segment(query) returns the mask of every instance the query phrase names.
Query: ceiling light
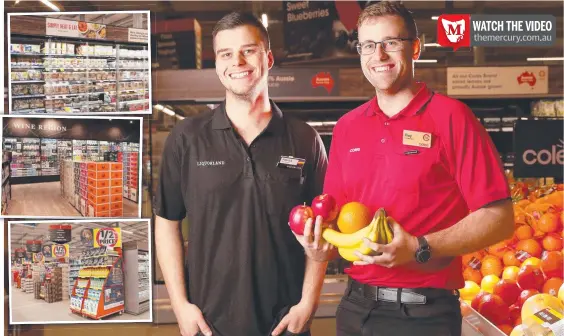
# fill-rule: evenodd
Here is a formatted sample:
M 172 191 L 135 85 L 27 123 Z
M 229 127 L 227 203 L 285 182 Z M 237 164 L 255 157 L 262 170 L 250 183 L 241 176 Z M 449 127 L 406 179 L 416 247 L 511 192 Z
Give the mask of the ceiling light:
M 50 8 L 55 11 L 60 11 L 60 9 L 48 0 L 40 0 L 40 2 L 41 2 Z
M 533 57 L 531 58 L 527 58 L 527 61 L 564 61 L 564 57 Z
M 426 43 L 425 42 L 424 47 L 440 47 L 442 46 L 437 43 Z
M 438 20 L 439 16 L 432 16 L 431 19 L 434 20 Z
M 262 23 L 265 28 L 268 28 L 268 18 L 266 13 L 263 13 L 261 17 L 261 19 Z
M 177 114 L 176 117 L 181 120 L 185 119 L 186 118 L 182 116 Z
M 435 59 L 422 59 L 420 60 L 415 60 L 416 63 L 436 63 L 439 61 Z
M 164 107 L 162 111 L 163 112 L 171 116 L 174 116 L 176 113 L 172 110 L 166 107 Z

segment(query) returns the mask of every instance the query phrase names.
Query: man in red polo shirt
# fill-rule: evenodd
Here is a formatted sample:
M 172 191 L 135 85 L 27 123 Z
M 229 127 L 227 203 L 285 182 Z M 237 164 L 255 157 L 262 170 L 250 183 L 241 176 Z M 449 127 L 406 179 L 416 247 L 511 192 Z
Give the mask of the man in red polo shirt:
M 388 246 L 364 242 L 375 251 L 383 253 L 379 256 L 358 255 L 361 259 L 346 270 L 351 280 L 337 312 L 337 335 L 460 335 L 462 322 L 459 302 L 455 290 L 464 286 L 460 256 L 481 249 L 510 237 L 514 231 L 513 212 L 509 189 L 498 154 L 488 134 L 467 106 L 457 100 L 433 92 L 424 84 L 414 80 L 413 61 L 419 58 L 421 47 L 415 23 L 409 11 L 398 3 L 382 2 L 365 8 L 358 20 L 360 62 L 364 75 L 375 88 L 375 98 L 343 116 L 335 126 L 324 188 L 326 193 L 333 195 L 340 205 L 354 201 L 363 203 L 375 211 L 382 206 L 393 221 L 394 239 Z

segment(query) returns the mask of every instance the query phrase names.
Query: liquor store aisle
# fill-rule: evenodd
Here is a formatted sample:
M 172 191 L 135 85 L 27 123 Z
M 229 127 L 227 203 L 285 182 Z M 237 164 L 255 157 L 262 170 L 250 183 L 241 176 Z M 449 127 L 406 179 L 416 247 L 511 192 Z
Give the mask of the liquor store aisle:
M 57 216 L 61 217 L 72 216 L 81 216 L 80 212 L 69 202 L 63 197 L 60 191 L 60 182 L 48 182 L 44 183 L 12 185 L 12 199 L 10 202 L 10 213 L 23 214 L 27 216 Z M 125 198 L 123 200 L 123 217 L 138 217 L 138 204 Z

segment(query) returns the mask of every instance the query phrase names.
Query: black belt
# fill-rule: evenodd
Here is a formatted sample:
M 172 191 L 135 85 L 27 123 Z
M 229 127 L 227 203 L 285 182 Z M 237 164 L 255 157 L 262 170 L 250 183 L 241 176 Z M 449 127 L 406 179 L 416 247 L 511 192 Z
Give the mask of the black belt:
M 399 288 L 381 287 L 362 284 L 354 280 L 349 282 L 350 289 L 350 293 L 355 293 L 372 300 L 376 301 L 395 302 L 399 302 L 407 304 L 425 304 L 437 298 L 456 295 L 455 291 L 445 289 L 433 288 L 418 288 L 414 289 L 406 288 Z

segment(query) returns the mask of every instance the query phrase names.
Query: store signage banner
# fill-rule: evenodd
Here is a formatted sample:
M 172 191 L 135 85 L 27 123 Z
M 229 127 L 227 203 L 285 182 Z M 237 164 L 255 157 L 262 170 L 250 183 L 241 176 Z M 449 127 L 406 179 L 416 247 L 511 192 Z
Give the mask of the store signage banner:
M 28 261 L 32 261 L 33 253 L 28 251 L 26 252 L 25 253 L 25 260 Z
M 26 246 L 28 252 L 37 253 L 41 252 L 42 250 L 42 242 L 40 241 L 27 241 Z
M 357 20 L 362 10 L 368 2 L 365 1 L 283 1 L 284 22 L 285 60 L 292 61 L 327 58 L 352 57 L 359 57 L 356 50 L 357 34 Z
M 32 259 L 34 263 L 39 263 L 44 261 L 44 257 L 42 253 L 40 252 L 38 253 L 33 253 L 32 256 L 33 259 Z
M 122 247 L 122 243 L 121 230 L 120 228 L 104 228 L 102 229 L 94 229 L 93 233 L 94 237 L 94 248 L 101 247 Z
M 88 228 L 85 228 L 81 230 L 81 236 L 80 234 L 81 243 L 86 247 L 93 247 L 93 230 Z
M 148 30 L 144 29 L 128 28 L 128 40 L 129 42 L 148 43 L 148 38 L 149 40 L 148 34 Z
M 26 250 L 24 249 L 19 249 L 15 251 L 16 258 L 20 259 L 21 258 L 25 258 L 26 254 Z
M 65 258 L 69 257 L 70 249 L 69 251 L 70 245 L 68 244 L 56 244 L 52 245 L 52 256 L 55 258 Z
M 111 141 L 125 141 L 138 143 L 140 139 L 140 127 L 139 120 L 114 119 L 110 120 L 106 119 L 82 119 L 62 118 L 58 119 L 46 118 L 3 118 L 3 137 L 10 137 L 44 138 L 59 139 L 88 140 Z
M 548 66 L 520 66 L 516 67 L 447 67 L 447 94 L 455 96 L 496 96 L 530 94 L 548 94 Z
M 117 307 L 123 305 L 125 296 L 123 284 L 123 280 L 124 276 L 122 266 L 122 259 L 119 259 L 114 265 L 109 273 L 107 281 L 105 285 L 106 289 L 104 293 L 104 309 L 109 309 Z
M 51 225 L 49 229 L 49 240 L 52 242 L 63 244 L 71 241 L 71 233 L 72 227 L 69 225 Z
M 339 96 L 339 79 L 337 70 L 315 69 L 276 69 L 271 71 L 268 77 L 269 92 L 272 97 L 314 97 Z
M 89 23 L 81 21 L 76 21 L 46 18 L 46 36 L 57 36 L 92 39 L 106 39 L 106 25 L 95 23 Z
M 564 131 L 562 125 L 562 120 L 518 120 L 515 125 L 514 130 L 514 141 L 515 155 L 514 176 L 518 178 L 533 177 L 553 177 L 559 179 L 563 179 L 564 151 Z
M 52 248 L 53 244 L 47 244 L 42 246 L 42 252 L 46 259 L 47 258 L 51 258 L 52 256 Z

